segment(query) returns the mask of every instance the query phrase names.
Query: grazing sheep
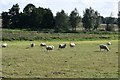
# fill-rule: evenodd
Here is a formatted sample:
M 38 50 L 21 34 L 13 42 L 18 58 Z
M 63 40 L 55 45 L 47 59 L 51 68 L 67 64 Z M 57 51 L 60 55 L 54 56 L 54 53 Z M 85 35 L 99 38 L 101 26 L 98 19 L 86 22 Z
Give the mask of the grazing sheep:
M 8 44 L 7 43 L 3 43 L 1 46 L 4 48 L 8 46 Z
M 66 47 L 66 44 L 60 44 L 59 47 L 60 48 L 62 49 Z
M 75 43 L 70 43 L 70 47 L 75 47 Z
M 110 51 L 108 47 L 106 46 L 108 45 L 101 44 L 99 45 L 100 49 L 100 52 L 102 48 L 103 49 L 109 51 Z
M 53 50 L 54 48 L 54 46 L 46 46 L 46 50 Z
M 107 42 L 107 45 L 111 45 L 111 42 Z
M 46 46 L 46 44 L 45 43 L 41 43 L 40 46 Z
M 32 43 L 31 42 L 30 47 L 35 47 L 35 45 L 36 44 Z

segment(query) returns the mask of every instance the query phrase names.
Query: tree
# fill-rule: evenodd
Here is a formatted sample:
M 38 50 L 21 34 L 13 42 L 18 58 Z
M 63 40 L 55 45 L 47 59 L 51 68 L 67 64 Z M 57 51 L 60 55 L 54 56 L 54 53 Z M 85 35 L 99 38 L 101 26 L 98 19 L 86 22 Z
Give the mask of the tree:
M 96 10 L 93 17 L 94 17 L 94 22 L 93 23 L 94 25 L 93 30 L 98 30 L 96 29 L 100 26 L 101 20 L 101 18 L 98 12 Z
M 114 31 L 114 29 L 115 29 L 113 24 L 115 23 L 115 20 L 113 16 L 112 17 L 112 13 L 111 12 L 110 17 L 106 17 L 106 31 Z
M 43 9 L 42 19 L 41 28 L 46 29 L 53 29 L 54 27 L 54 19 L 53 14 L 50 9 Z
M 120 12 L 119 10 L 118 17 L 118 22 L 117 20 L 119 29 L 120 32 Z
M 23 15 L 22 16 L 24 20 L 22 21 L 24 22 L 22 22 L 27 29 L 37 30 L 44 29 L 53 29 L 54 27 L 54 19 L 53 14 L 50 9 L 48 9 L 40 7 L 36 8 L 33 4 L 28 4 L 24 9 L 23 11 Z
M 9 12 L 2 12 L 2 17 L 3 21 L 2 21 L 4 29 L 5 28 L 17 28 L 19 21 L 19 11 L 20 9 L 18 4 L 14 4 L 16 5 L 13 5 L 11 9 L 9 9 Z
M 82 12 L 84 13 L 82 21 L 83 23 L 83 27 L 86 28 L 84 29 L 89 31 L 97 29 L 100 23 L 100 16 L 98 12 L 93 10 L 90 6 L 89 10 L 88 8 L 84 11 L 86 12 Z
M 70 23 L 72 27 L 72 31 L 76 31 L 76 28 L 79 24 L 81 20 L 81 17 L 80 17 L 78 12 L 76 8 L 70 13 Z
M 35 5 L 34 5 L 30 3 L 31 4 L 26 5 L 24 9 L 23 10 L 24 13 L 29 14 L 36 8 Z
M 10 24 L 10 20 L 9 13 L 7 12 L 2 12 L 2 27 L 5 28 L 9 28 Z
M 35 24 L 35 16 L 37 16 L 35 13 L 35 11 L 36 7 L 32 4 L 27 4 L 23 10 L 23 13 L 21 17 L 23 18 L 22 23 L 25 28 L 30 29 L 30 28 L 33 29 Z
M 69 30 L 69 18 L 67 14 L 66 14 L 64 10 L 61 10 L 61 12 L 57 12 L 56 14 L 55 21 L 55 31 L 58 32 L 64 32 Z
M 8 14 L 9 12 L 10 22 L 10 27 L 13 28 L 17 28 L 18 27 L 19 19 L 19 11 L 20 9 L 18 4 L 14 4 L 16 5 L 13 5 L 11 9 L 9 9 L 9 10 Z

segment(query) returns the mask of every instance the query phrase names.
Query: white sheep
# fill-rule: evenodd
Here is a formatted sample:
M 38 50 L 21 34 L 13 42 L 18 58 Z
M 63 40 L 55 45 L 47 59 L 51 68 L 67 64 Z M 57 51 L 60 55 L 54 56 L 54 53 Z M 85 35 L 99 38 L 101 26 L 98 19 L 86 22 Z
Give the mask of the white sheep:
M 111 42 L 107 42 L 107 45 L 111 45 Z
M 31 43 L 30 46 L 31 47 L 35 47 L 35 43 Z
M 40 46 L 46 46 L 46 43 L 41 43 Z
M 54 48 L 54 46 L 46 46 L 46 50 L 53 50 Z
M 59 47 L 60 48 L 62 49 L 66 47 L 66 44 L 60 44 Z
M 7 43 L 3 43 L 1 46 L 4 48 L 8 46 L 8 44 Z
M 70 43 L 70 47 L 75 47 L 75 43 Z
M 99 46 L 100 48 L 100 52 L 102 48 L 103 49 L 109 51 L 111 50 L 106 46 L 108 45 L 100 44 Z

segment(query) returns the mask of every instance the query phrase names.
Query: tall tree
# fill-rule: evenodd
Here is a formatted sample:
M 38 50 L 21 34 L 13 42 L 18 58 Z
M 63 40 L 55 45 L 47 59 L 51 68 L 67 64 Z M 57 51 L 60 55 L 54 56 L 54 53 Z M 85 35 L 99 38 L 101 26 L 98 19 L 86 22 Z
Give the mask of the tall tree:
M 117 20 L 119 29 L 120 32 L 120 12 L 119 10 L 118 17 L 118 22 Z
M 34 25 L 35 19 L 35 12 L 34 12 L 36 7 L 34 6 L 36 5 L 34 5 L 30 3 L 31 4 L 27 4 L 23 10 L 22 18 L 24 19 L 22 23 L 24 24 L 25 28 L 29 28 L 28 29 L 35 27 L 32 25 Z
M 54 19 L 53 14 L 50 9 L 48 9 L 40 7 L 36 8 L 33 4 L 29 4 L 24 8 L 23 12 L 23 16 L 24 20 L 23 22 L 26 28 L 28 28 L 34 30 L 46 29 L 50 29 L 54 28 L 53 24 L 54 26 Z
M 10 21 L 10 27 L 12 28 L 16 28 L 18 26 L 19 20 L 19 11 L 20 9 L 18 4 L 14 4 L 16 5 L 13 5 L 11 9 L 9 9 L 9 13 Z
M 9 13 L 7 12 L 2 12 L 2 27 L 5 28 L 9 28 L 10 24 L 10 20 Z
M 115 23 L 115 20 L 113 16 L 112 17 L 112 13 L 111 12 L 110 17 L 106 17 L 106 31 L 114 31 L 115 29 L 113 24 Z
M 82 12 L 84 13 L 82 21 L 83 23 L 83 27 L 86 29 L 84 30 L 88 30 L 88 31 L 97 29 L 100 23 L 100 16 L 98 12 L 93 10 L 91 7 L 89 8 L 88 8 L 84 11 L 86 12 Z
M 66 14 L 64 10 L 61 10 L 61 12 L 57 12 L 56 14 L 55 21 L 55 30 L 58 32 L 64 32 L 69 30 L 69 18 L 67 14 Z
M 76 28 L 79 24 L 81 20 L 81 16 L 80 18 L 79 13 L 77 9 L 75 8 L 70 14 L 70 23 L 72 27 L 72 31 L 76 31 Z
M 94 24 L 93 30 L 98 30 L 96 29 L 100 26 L 101 20 L 100 14 L 96 11 L 95 12 L 93 16 L 94 20 L 93 24 Z
M 29 14 L 36 8 L 35 5 L 34 5 L 30 3 L 31 4 L 27 4 L 23 10 L 24 13 Z
M 42 25 L 41 23 L 42 28 L 47 29 L 53 29 L 54 27 L 54 19 L 53 14 L 50 9 L 43 9 L 43 13 L 42 16 L 43 14 L 42 19 Z

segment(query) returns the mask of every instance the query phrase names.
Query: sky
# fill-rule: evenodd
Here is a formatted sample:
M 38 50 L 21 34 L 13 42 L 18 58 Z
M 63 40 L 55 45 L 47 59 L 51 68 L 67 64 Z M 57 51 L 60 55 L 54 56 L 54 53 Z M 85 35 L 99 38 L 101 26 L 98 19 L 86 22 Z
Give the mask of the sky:
M 108 17 L 109 17 L 112 12 L 112 16 L 115 17 L 117 17 L 118 11 L 118 4 L 119 0 L 0 0 L 0 13 L 2 13 L 4 11 L 8 11 L 13 5 L 14 4 L 18 3 L 20 7 L 20 11 L 22 12 L 24 7 L 28 4 L 31 3 L 33 4 L 37 7 L 50 8 L 54 15 L 56 15 L 56 12 L 60 11 L 59 12 L 63 9 L 68 15 L 72 12 L 70 11 L 73 11 L 76 7 L 79 12 L 80 16 L 83 16 L 83 11 L 87 8 L 92 7 L 94 10 L 99 12 L 101 16 Z

